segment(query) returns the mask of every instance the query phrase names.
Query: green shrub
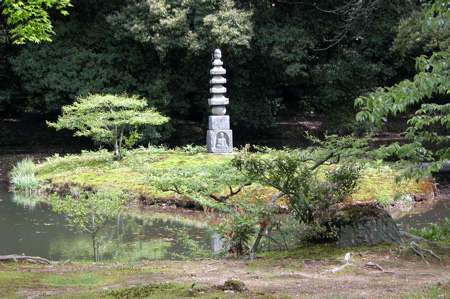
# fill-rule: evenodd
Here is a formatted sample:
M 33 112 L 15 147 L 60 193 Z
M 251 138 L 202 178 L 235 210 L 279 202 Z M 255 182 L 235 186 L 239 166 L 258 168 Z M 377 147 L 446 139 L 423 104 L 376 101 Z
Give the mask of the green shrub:
M 410 233 L 432 241 L 450 241 L 450 219 L 446 217 L 443 225 L 439 225 L 435 224 L 434 223 L 427 227 L 425 227 L 420 230 L 410 229 Z
M 254 236 L 257 231 L 256 227 L 257 219 L 251 215 L 247 215 L 235 214 L 233 221 L 225 221 L 218 225 L 216 229 L 221 236 L 225 241 L 224 245 L 228 247 L 228 252 L 235 255 L 240 256 L 246 255 L 250 253 L 250 243 Z
M 182 147 L 176 147 L 175 149 L 176 151 L 181 153 L 185 153 L 188 155 L 194 155 L 198 153 L 205 152 L 206 152 L 206 146 L 199 146 L 191 144 L 188 144 Z
M 11 180 L 14 185 L 15 189 L 23 191 L 30 191 L 37 190 L 39 186 L 38 180 L 35 177 L 37 167 L 32 157 L 26 157 L 15 165 L 10 173 Z

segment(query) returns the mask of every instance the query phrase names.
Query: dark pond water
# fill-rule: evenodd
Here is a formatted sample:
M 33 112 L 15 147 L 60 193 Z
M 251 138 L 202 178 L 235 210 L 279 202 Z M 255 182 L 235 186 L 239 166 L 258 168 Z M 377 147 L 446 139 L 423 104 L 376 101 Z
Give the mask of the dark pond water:
M 402 228 L 409 228 L 420 229 L 426 226 L 428 226 L 432 223 L 436 224 L 441 225 L 445 222 L 445 218 L 450 219 L 450 194 L 440 194 L 436 199 L 429 202 L 416 203 L 414 207 L 407 208 L 411 211 L 404 211 L 401 217 L 396 220 L 397 224 Z

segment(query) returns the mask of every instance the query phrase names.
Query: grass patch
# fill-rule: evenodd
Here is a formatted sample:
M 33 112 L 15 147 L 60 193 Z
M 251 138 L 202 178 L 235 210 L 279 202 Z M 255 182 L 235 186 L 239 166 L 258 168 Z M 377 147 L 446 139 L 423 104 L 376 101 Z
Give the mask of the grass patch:
M 228 163 L 232 157 L 225 155 L 209 155 L 205 153 L 199 153 L 191 154 L 185 151 L 155 151 L 151 146 L 147 149 L 141 148 L 134 150 L 127 151 L 127 153 L 121 161 L 113 161 L 110 153 L 104 150 L 98 152 L 86 151 L 79 155 L 68 155 L 63 157 L 56 155 L 50 157 L 44 162 L 38 165 L 36 177 L 41 182 L 48 181 L 54 186 L 63 186 L 68 185 L 77 186 L 80 188 L 90 188 L 97 189 L 112 186 L 129 192 L 137 197 L 154 198 L 167 198 L 180 197 L 168 192 L 163 192 L 149 185 L 146 181 L 146 177 L 149 171 L 154 170 L 162 170 L 182 168 L 185 166 L 206 165 L 221 163 Z
M 40 278 L 41 274 L 37 273 L 30 273 L 12 272 L 7 269 L 3 269 L 3 266 L 0 272 L 0 297 L 13 297 L 16 291 L 16 286 L 19 285 L 22 287 L 31 288 L 39 287 L 41 279 Z M 7 270 L 9 271 L 2 271 Z
M 395 177 L 399 175 L 402 171 L 402 169 L 391 164 L 376 162 L 372 162 L 367 165 L 363 171 L 358 190 L 351 198 L 355 201 L 376 201 L 384 206 L 388 206 L 394 203 L 404 203 L 413 202 L 413 194 L 432 194 L 436 186 L 431 182 L 426 181 L 422 182 L 417 182 L 413 179 L 403 180 L 400 182 L 395 182 Z
M 265 275 L 269 274 L 272 275 L 276 275 L 288 272 L 301 271 L 304 267 L 303 261 L 299 260 L 288 259 L 278 260 L 277 259 L 271 260 L 265 260 L 255 259 L 250 261 L 245 265 L 248 272 L 256 275 Z
M 322 244 L 319 246 L 311 246 L 305 243 L 301 243 L 290 249 L 283 251 L 272 251 L 259 253 L 257 256 L 261 258 L 276 259 L 294 259 L 300 257 L 298 256 L 308 257 L 308 259 L 323 259 L 336 258 L 334 259 L 342 258 L 346 252 L 353 251 L 353 249 L 339 247 L 334 244 Z
M 46 278 L 42 280 L 42 282 L 49 285 L 66 286 L 77 286 L 96 285 L 103 284 L 103 282 L 98 276 L 91 273 L 85 273 L 79 272 L 81 273 L 74 274 L 69 276 L 53 275 Z
M 299 243 L 293 248 L 283 251 L 274 251 L 262 252 L 257 254 L 257 258 L 274 259 L 298 259 L 298 257 L 306 257 L 310 260 L 342 260 L 347 252 L 365 252 L 369 253 L 375 248 L 362 246 L 360 247 L 342 247 L 338 246 L 333 243 L 326 243 L 318 245 L 313 245 L 306 243 Z M 398 250 L 398 244 L 390 243 L 385 242 L 376 247 L 377 251 L 385 251 Z
M 423 290 L 409 293 L 405 293 L 401 295 L 401 298 L 449 298 L 450 296 L 450 280 L 445 280 L 445 281 L 432 284 L 430 286 Z
M 36 177 L 37 167 L 34 161 L 31 157 L 26 157 L 15 165 L 13 167 L 12 171 L 10 172 L 11 180 L 14 184 L 15 189 L 23 191 L 33 191 L 38 189 L 39 185 L 38 179 Z

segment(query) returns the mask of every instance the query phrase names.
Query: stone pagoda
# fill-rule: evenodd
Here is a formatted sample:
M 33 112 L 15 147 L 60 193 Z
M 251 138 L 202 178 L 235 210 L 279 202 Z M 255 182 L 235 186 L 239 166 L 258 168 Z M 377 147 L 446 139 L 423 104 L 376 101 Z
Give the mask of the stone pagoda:
M 226 70 L 222 67 L 223 63 L 221 60 L 221 50 L 217 49 L 214 52 L 214 56 L 213 67 L 210 71 L 212 78 L 209 83 L 213 86 L 209 89 L 212 96 L 208 101 L 208 105 L 212 106 L 212 115 L 209 116 L 209 129 L 207 132 L 207 153 L 231 153 L 233 149 L 232 134 L 232 130 L 230 130 L 230 122 L 229 115 L 225 115 L 226 111 L 225 105 L 229 104 L 229 99 L 224 96 L 227 90 L 222 84 L 226 84 L 226 80 L 222 75 L 226 75 Z

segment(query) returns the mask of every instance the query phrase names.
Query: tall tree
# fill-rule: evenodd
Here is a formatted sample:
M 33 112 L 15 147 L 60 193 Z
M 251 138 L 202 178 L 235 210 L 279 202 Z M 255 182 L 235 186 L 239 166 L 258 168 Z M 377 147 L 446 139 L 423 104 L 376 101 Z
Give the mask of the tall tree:
M 23 47 L 19 54 L 9 60 L 12 66 L 14 73 L 20 77 L 22 93 L 25 91 L 28 106 L 58 112 L 62 106 L 70 104 L 79 96 L 86 96 L 90 93 L 129 94 L 138 93 L 141 82 L 139 76 L 145 68 L 145 56 L 138 45 L 132 41 L 120 43 L 116 42 L 113 31 L 109 28 L 104 15 L 113 11 L 124 4 L 119 1 L 109 1 L 105 3 L 101 1 L 79 0 L 68 18 L 59 19 L 55 18 L 54 23 L 57 34 L 54 38 L 52 43 L 28 44 Z
M 387 51 L 391 44 L 399 18 L 408 15 L 414 5 L 409 2 L 394 3 L 388 0 L 353 1 L 349 0 L 319 1 L 312 3 L 295 1 L 163 0 L 136 1 L 78 0 L 69 17 L 54 20 L 56 37 L 52 43 L 42 43 L 38 46 L 26 45 L 16 57 L 10 60 L 14 72 L 21 80 L 17 92 L 25 93 L 28 106 L 58 111 L 63 105 L 71 104 L 77 96 L 85 96 L 89 93 L 139 94 L 149 100 L 149 104 L 170 117 L 206 122 L 209 111 L 207 105 L 211 56 L 215 48 L 221 48 L 227 74 L 227 95 L 231 100 L 228 109 L 234 125 L 262 128 L 273 125 L 278 115 L 301 117 L 313 115 L 327 120 L 331 131 L 353 130 L 353 98 L 377 85 L 388 84 L 400 72 L 398 54 Z
M 67 8 L 72 6 L 70 0 L 28 0 L 24 1 L 12 0 L 3 0 L 0 6 L 2 13 L 6 18 L 6 24 L 10 33 L 14 43 L 18 44 L 22 44 L 28 41 L 36 42 L 38 43 L 42 41 L 51 41 L 50 36 L 54 33 L 49 11 L 51 9 L 59 10 L 60 14 L 67 15 L 68 13 Z
M 387 121 L 388 116 L 411 111 L 408 122 L 409 126 L 405 132 L 405 136 L 412 142 L 401 145 L 396 143 L 388 148 L 389 152 L 397 155 L 402 159 L 412 162 L 411 166 L 405 174 L 407 176 L 413 176 L 420 175 L 424 171 L 437 170 L 441 167 L 441 163 L 450 160 L 449 138 L 450 120 L 450 106 L 448 102 L 450 91 L 450 74 L 449 70 L 450 58 L 450 48 L 445 51 L 436 52 L 429 56 L 424 55 L 417 58 L 416 67 L 418 72 L 412 80 L 405 80 L 391 87 L 380 88 L 374 92 L 356 99 L 355 104 L 363 109 L 357 115 L 357 120 L 370 122 L 380 127 Z M 450 24 L 450 3 L 447 1 L 437 0 L 427 12 L 425 21 L 423 25 L 423 30 L 430 30 L 430 28 L 447 28 Z M 418 170 L 417 163 L 428 162 L 428 166 Z M 443 94 L 444 98 L 438 96 Z

